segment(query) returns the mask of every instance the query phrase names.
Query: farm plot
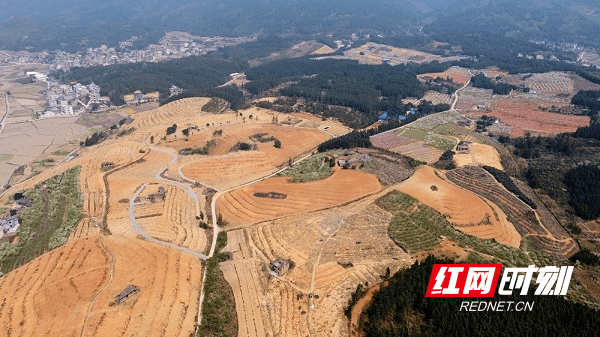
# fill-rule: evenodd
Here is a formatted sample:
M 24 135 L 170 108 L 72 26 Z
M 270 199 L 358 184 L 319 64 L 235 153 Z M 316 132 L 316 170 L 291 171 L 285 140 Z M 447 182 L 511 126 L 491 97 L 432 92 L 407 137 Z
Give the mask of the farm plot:
M 245 187 L 228 192 L 222 196 L 218 205 L 219 211 L 225 220 L 234 226 L 241 226 L 296 213 L 331 207 L 380 191 L 381 186 L 376 177 L 359 171 L 349 170 L 338 170 L 330 177 L 322 180 L 304 183 L 290 183 L 286 177 L 271 178 Z M 273 192 L 285 195 L 283 199 L 257 197 L 256 193 L 264 193 Z
M 445 57 L 415 50 L 400 48 L 379 44 L 373 42 L 369 42 L 359 47 L 344 52 L 344 57 L 322 57 L 316 59 L 331 58 L 341 58 L 357 60 L 362 64 L 381 64 L 385 62 L 391 65 L 405 64 L 410 62 L 421 63 L 427 63 L 436 60 L 440 62 L 447 62 L 466 58 L 463 56 Z
M 93 305 L 89 309 L 82 336 L 188 336 L 194 332 L 198 308 L 200 288 L 202 276 L 202 265 L 196 257 L 164 246 L 137 239 L 129 239 L 113 235 L 103 239 L 109 254 L 113 258 L 111 280 L 105 284 L 104 290 L 99 293 Z M 115 297 L 129 285 L 135 285 L 140 291 L 121 303 L 116 303 Z
M 546 73 L 531 74 L 533 75 L 524 81 L 526 86 L 544 94 L 557 94 L 561 93 L 574 94 L 574 82 L 569 74 L 558 72 L 550 72 Z
M 579 127 L 585 126 L 589 125 L 589 117 L 585 116 L 568 115 L 541 111 L 538 110 L 539 104 L 535 103 L 527 103 L 514 100 L 503 100 L 494 105 L 493 112 L 475 111 L 470 112 L 477 116 L 485 114 L 499 118 L 501 122 L 512 127 L 511 136 L 523 136 L 527 131 L 534 135 L 550 135 L 567 132 L 574 132 Z
M 477 194 L 497 204 L 505 213 L 521 235 L 526 235 L 530 239 L 533 237 L 545 237 L 550 238 L 552 242 L 542 239 L 534 239 L 535 243 L 534 247 L 546 253 L 551 256 L 562 260 L 569 256 L 568 254 L 573 251 L 573 239 L 557 239 L 557 237 L 562 237 L 562 233 L 557 232 L 556 235 L 546 228 L 537 220 L 535 212 L 521 200 L 503 187 L 489 174 L 483 168 L 471 166 L 461 168 L 447 172 L 447 176 L 452 182 Z
M 215 149 L 210 151 L 216 155 L 181 166 L 181 170 L 185 177 L 223 189 L 233 187 L 259 178 L 287 164 L 290 159 L 297 159 L 304 154 L 314 149 L 323 141 L 330 137 L 322 131 L 270 125 L 257 125 L 252 126 L 246 125 L 233 126 L 228 128 L 223 128 L 223 135 L 217 138 Z M 265 134 L 265 137 L 273 137 L 281 141 L 281 148 L 274 147 L 273 141 L 261 143 L 257 141 L 257 149 L 248 151 L 238 151 L 225 154 L 233 146 L 238 142 L 252 143 L 250 137 L 258 134 Z M 298 139 L 304 139 L 300 143 Z
M 3 335 L 12 336 L 24 335 L 65 336 L 79 335 L 86 318 L 86 311 L 95 294 L 99 291 L 109 278 L 109 257 L 98 240 L 99 236 L 94 236 L 70 242 L 28 263 L 0 278 L 0 286 L 3 291 L 0 295 L 0 323 L 2 327 Z
M 390 151 L 411 157 L 420 161 L 428 163 L 432 163 L 437 161 L 443 153 L 444 151 L 433 146 L 429 146 L 423 141 L 415 141 L 407 145 L 398 146 L 390 149 Z
M 186 98 L 184 99 L 178 100 L 150 111 L 140 113 L 131 125 L 137 129 L 152 127 L 157 127 L 165 128 L 182 119 L 187 118 L 192 118 L 196 115 L 202 114 L 201 108 L 211 100 L 208 98 Z
M 493 238 L 498 242 L 516 248 L 520 247 L 521 237 L 507 218 L 503 211 L 490 201 L 483 199 L 472 193 L 456 186 L 443 179 L 443 174 L 428 166 L 424 166 L 416 171 L 413 176 L 394 188 L 415 198 L 420 202 L 434 209 L 440 213 L 459 230 L 465 233 L 485 239 Z
M 233 260 L 226 261 L 221 264 L 221 269 L 226 280 L 232 288 L 234 295 L 238 320 L 238 336 L 243 337 L 252 336 L 259 337 L 266 336 L 261 307 L 261 303 L 257 289 L 257 272 L 254 268 L 253 257 L 252 257 L 244 236 L 244 232 L 242 229 L 228 232 L 228 244 L 226 251 L 230 252 L 233 256 Z
M 430 101 L 433 105 L 442 104 L 446 104 L 451 105 L 453 100 L 451 95 L 429 90 L 425 94 L 421 99 L 412 98 L 402 99 L 403 104 L 407 104 L 411 103 L 416 106 L 422 101 Z
M 408 195 L 397 191 L 392 191 L 377 200 L 377 205 L 390 212 L 394 215 L 390 223 L 389 234 L 399 245 L 417 257 L 422 257 L 422 252 L 434 252 L 449 248 L 443 248 L 444 241 L 449 240 L 458 243 L 460 248 L 452 248 L 448 250 L 454 254 L 463 255 L 465 250 L 474 253 L 473 259 L 477 261 L 486 260 L 491 257 L 493 261 L 507 265 L 520 266 L 528 265 L 531 261 L 524 251 L 498 243 L 494 240 L 484 240 L 474 236 L 465 234 L 455 229 L 445 220 L 443 215 Z
M 390 131 L 382 133 L 369 137 L 374 147 L 385 149 L 388 150 L 398 147 L 408 145 L 414 142 L 412 138 L 399 135 L 396 131 Z
M 234 264 L 245 260 L 250 271 L 245 272 L 253 277 L 246 280 L 250 284 L 239 291 L 235 301 L 242 297 L 242 303 L 253 303 L 255 294 L 251 289 L 255 287 L 259 295 L 258 300 L 261 304 L 261 313 L 266 336 L 339 336 L 348 334 L 348 322 L 343 313 L 351 294 L 359 283 L 377 284 L 388 265 L 393 273 L 413 260 L 387 237 L 387 224 L 391 215 L 372 204 L 372 200 L 333 209 L 280 219 L 243 229 L 243 241 L 234 252 Z M 264 265 L 277 258 L 291 259 L 296 265 L 284 275 L 269 277 Z M 259 313 L 253 309 L 251 319 Z M 304 240 L 297 240 L 300 234 Z
M 461 115 L 454 111 L 447 111 L 429 115 L 419 119 L 407 125 L 409 126 L 407 127 L 429 131 L 434 129 L 439 126 L 450 123 L 455 123 L 461 119 Z
M 136 219 L 145 232 L 157 239 L 168 242 L 200 252 L 205 250 L 207 242 L 207 237 L 205 231 L 198 227 L 198 221 L 194 218 L 198 213 L 194 200 L 184 191 L 177 187 L 171 186 L 166 186 L 166 196 L 164 202 L 150 203 L 139 205 L 134 208 Z
M 498 169 L 503 170 L 499 153 L 495 148 L 489 145 L 482 144 L 476 143 L 472 143 L 468 153 L 458 153 L 453 156 L 454 161 L 457 167 L 485 165 L 497 168 Z
M 432 73 L 420 74 L 416 76 L 423 81 L 429 78 L 434 79 L 438 78 L 447 79 L 449 76 L 453 81 L 454 83 L 465 84 L 469 81 L 472 76 L 466 68 L 458 68 L 452 67 L 444 72 L 438 73 Z
M 278 161 L 282 162 L 315 147 L 322 142 L 330 138 L 323 132 L 316 130 L 280 126 L 273 124 L 255 124 L 228 125 L 215 129 L 209 129 L 194 133 L 189 136 L 187 141 L 181 140 L 165 144 L 177 150 L 185 148 L 203 147 L 209 141 L 214 141 L 215 144 L 210 147 L 209 155 L 223 155 L 229 152 L 234 145 L 239 142 L 254 143 L 258 145 L 258 150 L 269 154 L 269 156 L 279 157 Z M 273 146 L 275 138 L 281 141 L 281 148 L 278 149 Z M 252 137 L 257 135 L 262 135 L 262 137 Z M 297 139 L 302 139 L 302 142 L 298 142 Z M 273 140 L 265 141 L 269 139 Z

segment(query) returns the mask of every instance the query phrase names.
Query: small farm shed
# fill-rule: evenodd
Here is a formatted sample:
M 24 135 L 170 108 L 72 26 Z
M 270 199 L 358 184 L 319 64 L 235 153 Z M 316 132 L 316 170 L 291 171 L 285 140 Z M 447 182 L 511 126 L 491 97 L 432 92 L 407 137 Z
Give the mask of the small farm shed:
M 116 297 L 116 302 L 119 303 L 123 302 L 126 299 L 133 294 L 139 291 L 139 288 L 133 285 L 129 285 L 119 294 Z

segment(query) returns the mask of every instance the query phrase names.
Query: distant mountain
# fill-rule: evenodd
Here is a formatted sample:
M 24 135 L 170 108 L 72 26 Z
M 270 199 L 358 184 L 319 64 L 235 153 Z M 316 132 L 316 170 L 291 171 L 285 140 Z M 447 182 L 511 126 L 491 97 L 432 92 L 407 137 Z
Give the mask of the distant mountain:
M 493 33 L 501 36 L 524 40 L 548 40 L 558 42 L 574 42 L 595 48 L 600 48 L 600 35 L 595 32 L 600 32 L 600 3 L 595 0 L 535 0 L 531 1 L 509 0 L 468 0 L 464 1 L 456 1 L 443 12 L 433 13 L 436 17 L 426 28 L 427 32 L 443 35 L 471 34 L 481 32 Z
M 135 35 L 139 46 L 159 41 L 165 31 L 180 30 L 203 36 L 245 36 L 259 34 L 276 34 L 282 36 L 308 37 L 347 36 L 351 33 L 366 34 L 382 34 L 388 36 L 413 34 L 419 31 L 439 36 L 486 32 L 522 40 L 537 39 L 577 42 L 596 47 L 600 46 L 600 36 L 594 33 L 600 31 L 600 6 L 596 0 L 536 0 L 528 1 L 506 0 L 391 0 L 369 1 L 350 0 L 336 1 L 308 0 L 208 0 L 200 1 L 178 0 L 69 0 L 55 1 L 39 0 L 21 1 L 10 0 L 0 7 L 0 49 L 20 49 L 30 46 L 35 50 L 51 49 L 75 50 L 102 44 L 114 45 Z
M 19 48 L 30 45 L 37 49 L 51 48 L 62 43 L 62 49 L 75 49 L 102 44 L 114 45 L 118 41 L 127 39 L 135 35 L 140 37 L 139 43 L 155 42 L 163 36 L 165 31 L 180 30 L 203 36 L 242 36 L 271 33 L 286 36 L 310 36 L 332 34 L 336 35 L 365 32 L 400 33 L 406 32 L 423 18 L 424 12 L 407 0 L 388 0 L 367 2 L 352 0 L 331 2 L 316 0 L 249 0 L 245 1 L 221 0 L 190 1 L 186 0 L 141 0 L 125 1 L 118 0 L 96 1 L 85 0 L 79 1 L 69 0 L 57 2 L 51 2 L 37 0 L 10 4 L 0 7 L 0 19 L 5 21 L 0 28 L 0 34 L 13 36 L 8 40 L 0 40 L 0 48 Z M 27 23 L 45 28 L 43 32 L 38 31 L 32 32 Z

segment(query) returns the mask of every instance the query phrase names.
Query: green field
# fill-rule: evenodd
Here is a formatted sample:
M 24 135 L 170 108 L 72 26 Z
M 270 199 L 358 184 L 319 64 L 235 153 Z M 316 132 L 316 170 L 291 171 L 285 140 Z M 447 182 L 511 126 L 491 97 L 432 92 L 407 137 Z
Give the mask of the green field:
M 69 154 L 71 152 L 59 150 L 54 152 L 53 151 L 52 155 L 57 156 L 65 156 Z
M 485 240 L 465 234 L 453 228 L 440 213 L 429 207 L 420 203 L 415 199 L 400 192 L 395 191 L 387 194 L 377 201 L 378 205 L 394 214 L 389 227 L 389 236 L 409 253 L 415 253 L 421 251 L 428 251 L 440 243 L 440 236 L 444 236 L 458 243 L 460 247 L 479 253 L 479 255 L 470 256 L 470 261 L 482 261 L 482 257 L 487 255 L 495 257 L 489 262 L 496 262 L 514 266 L 526 266 L 532 262 L 524 251 L 506 246 L 490 240 Z
M 232 337 L 238 335 L 238 329 L 235 304 L 233 292 L 231 288 L 225 279 L 220 269 L 219 264 L 227 259 L 228 255 L 219 252 L 227 245 L 227 232 L 219 232 L 215 249 L 215 255 L 207 260 L 205 264 L 206 272 L 206 279 L 204 285 L 205 298 L 202 304 L 202 321 L 198 329 L 197 336 L 228 336 Z
M 40 255 L 65 243 L 68 237 L 83 216 L 80 210 L 82 205 L 83 199 L 78 186 L 80 167 L 76 167 L 61 174 L 55 176 L 42 183 L 37 184 L 34 188 L 23 192 L 24 196 L 34 201 L 32 207 L 26 209 L 20 216 L 20 226 L 17 231 L 18 243 L 14 245 L 8 242 L 0 243 L 0 270 L 5 273 L 32 260 Z
M 456 141 L 439 136 L 435 135 L 428 135 L 425 140 L 425 144 L 433 146 L 442 150 L 449 150 L 453 149 L 456 145 Z
M 326 157 L 328 153 L 319 153 L 308 158 L 280 173 L 276 176 L 285 176 L 290 177 L 288 182 L 306 182 L 320 180 L 328 177 L 333 174 L 333 169 L 330 167 L 328 162 L 323 162 L 324 157 Z
M 11 160 L 14 156 L 15 155 L 9 154 L 0 154 L 0 162 L 7 161 Z

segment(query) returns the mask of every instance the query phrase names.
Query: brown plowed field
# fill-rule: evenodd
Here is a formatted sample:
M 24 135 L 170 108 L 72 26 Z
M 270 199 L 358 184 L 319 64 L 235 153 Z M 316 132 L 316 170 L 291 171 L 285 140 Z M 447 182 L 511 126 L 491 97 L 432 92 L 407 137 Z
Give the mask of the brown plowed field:
M 467 69 L 463 68 L 450 68 L 444 72 L 438 73 L 431 73 L 421 74 L 416 77 L 423 80 L 428 77 L 432 79 L 441 78 L 445 79 L 449 77 L 452 78 L 453 82 L 458 83 L 463 85 L 468 82 L 471 77 Z
M 303 183 L 289 183 L 286 177 L 271 178 L 224 194 L 218 203 L 219 211 L 230 224 L 237 226 L 245 225 L 304 211 L 310 211 L 335 206 L 378 191 L 382 188 L 376 177 L 359 171 L 349 170 L 338 170 L 331 177 L 318 181 Z M 258 192 L 273 192 L 282 193 L 288 196 L 284 199 L 261 198 L 253 195 Z
M 13 271 L 0 279 L 0 287 L 3 291 L 0 295 L 0 323 L 2 327 L 0 336 L 79 336 L 81 328 L 84 322 L 88 305 L 92 298 L 105 283 L 109 277 L 109 258 L 98 241 L 99 236 L 94 236 L 83 239 L 72 241 L 48 253 Z
M 268 137 L 273 136 L 281 141 L 282 145 L 280 149 L 275 148 L 272 141 L 264 143 L 257 142 L 259 151 L 265 152 L 272 156 L 279 157 L 279 162 L 283 158 L 293 157 L 307 150 L 315 147 L 322 142 L 330 138 L 326 133 L 313 129 L 303 129 L 283 126 L 279 126 L 274 124 L 254 124 L 228 125 L 218 129 L 223 131 L 221 136 L 213 136 L 214 129 L 209 129 L 199 132 L 195 132 L 188 137 L 188 142 L 182 139 L 166 144 L 177 150 L 189 147 L 201 147 L 205 145 L 208 140 L 214 139 L 217 144 L 210 149 L 210 155 L 222 155 L 228 153 L 230 148 L 238 142 L 252 143 L 250 136 L 261 133 L 267 134 L 263 137 Z M 302 143 L 297 140 L 302 138 Z
M 495 148 L 489 145 L 482 144 L 476 143 L 472 143 L 470 147 L 469 153 L 456 153 L 453 158 L 455 162 L 457 167 L 460 167 L 472 165 L 485 165 L 497 168 L 498 169 L 503 170 L 499 153 Z
M 518 232 L 522 235 L 526 235 L 530 241 L 532 246 L 560 260 L 563 260 L 579 249 L 572 238 L 564 238 L 564 230 L 551 226 L 547 227 L 537 219 L 536 214 L 530 207 L 513 194 L 507 190 L 494 179 L 493 176 L 482 168 L 473 166 L 468 166 L 447 172 L 447 176 L 452 182 L 481 196 L 497 204 L 513 222 Z
M 258 124 L 256 125 L 239 125 L 223 128 L 223 136 L 217 138 L 217 144 L 211 152 L 217 156 L 195 156 L 199 161 L 184 164 L 181 171 L 187 178 L 208 184 L 217 188 L 226 189 L 257 179 L 275 171 L 288 163 L 289 159 L 296 159 L 314 149 L 322 142 L 330 138 L 326 133 L 316 130 Z M 239 151 L 226 154 L 231 147 L 239 141 L 250 143 L 249 136 L 259 133 L 268 133 L 265 137 L 274 136 L 281 141 L 282 145 L 280 149 L 273 147 L 273 142 L 257 143 L 257 150 L 245 151 Z M 206 139 L 200 138 L 199 145 L 201 146 L 206 143 Z M 183 142 L 190 146 L 193 141 Z
M 233 282 L 238 312 L 245 306 L 245 323 L 240 322 L 240 336 L 348 336 L 348 322 L 343 312 L 350 295 L 359 283 L 378 284 L 388 265 L 392 273 L 413 261 L 388 237 L 387 230 L 391 215 L 372 203 L 376 198 L 369 197 L 367 201 L 363 200 L 333 209 L 291 216 L 229 232 L 230 238 L 228 249 L 233 253 L 233 261 L 224 263 L 222 269 L 238 279 Z M 292 259 L 296 266 L 282 276 L 270 277 L 263 266 L 276 258 Z M 255 333 L 259 328 L 256 321 L 264 328 L 264 334 Z M 255 310 L 251 304 L 260 302 L 260 310 Z M 256 292 L 260 295 L 255 300 Z
M 199 260 L 195 257 L 161 245 L 154 244 L 141 240 L 111 236 L 105 240 L 107 248 L 114 256 L 114 277 L 106 288 L 98 297 L 88 318 L 84 336 L 188 336 L 194 331 L 198 309 L 198 299 L 202 275 L 202 267 Z M 139 287 L 140 292 L 120 304 L 114 304 L 115 298 L 129 283 Z
M 424 166 L 415 172 L 412 177 L 398 185 L 396 189 L 417 199 L 422 203 L 433 208 L 442 214 L 460 231 L 485 239 L 493 238 L 500 243 L 516 248 L 520 247 L 521 237 L 512 224 L 508 221 L 506 216 L 500 208 L 488 200 L 483 199 L 472 193 L 442 179 L 443 174 L 428 166 Z M 432 186 L 436 186 L 437 190 L 432 190 Z
M 171 186 L 166 186 L 166 197 L 164 202 L 150 203 L 135 206 L 135 215 L 140 226 L 151 236 L 160 240 L 174 243 L 180 246 L 188 248 L 199 252 L 203 252 L 207 244 L 207 237 L 205 231 L 198 226 L 198 222 L 195 218 L 197 213 L 195 201 L 184 191 L 177 187 Z M 157 188 L 156 186 L 146 187 L 147 193 L 154 193 Z
M 589 117 L 583 116 L 568 115 L 541 111 L 537 110 L 540 105 L 536 103 L 530 103 L 520 102 L 513 100 L 504 100 L 495 104 L 492 112 L 473 110 L 469 112 L 477 115 L 481 115 L 485 114 L 499 118 L 502 123 L 512 127 L 511 136 L 523 136 L 527 131 L 534 135 L 548 135 L 569 132 L 574 132 L 579 127 L 585 126 L 589 125 Z

